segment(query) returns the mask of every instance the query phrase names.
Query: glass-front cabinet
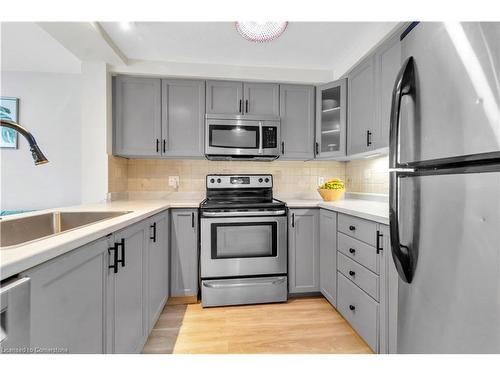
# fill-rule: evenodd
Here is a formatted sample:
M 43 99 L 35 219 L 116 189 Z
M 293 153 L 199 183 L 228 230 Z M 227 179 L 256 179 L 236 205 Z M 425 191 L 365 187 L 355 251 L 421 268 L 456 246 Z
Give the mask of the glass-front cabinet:
M 342 157 L 346 155 L 346 121 L 347 99 L 346 91 L 347 83 L 347 79 L 342 79 L 323 85 L 317 87 L 316 104 L 316 135 L 315 154 L 316 158 L 329 158 Z

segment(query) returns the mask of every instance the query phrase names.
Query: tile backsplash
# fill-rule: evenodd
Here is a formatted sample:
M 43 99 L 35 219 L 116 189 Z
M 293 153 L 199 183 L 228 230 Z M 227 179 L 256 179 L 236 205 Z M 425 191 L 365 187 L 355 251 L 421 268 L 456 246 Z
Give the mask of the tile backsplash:
M 297 161 L 251 162 L 198 160 L 131 159 L 109 156 L 108 183 L 109 192 L 140 191 L 172 191 L 189 192 L 205 190 L 205 176 L 210 173 L 269 173 L 273 175 L 274 181 L 274 190 L 279 193 L 303 192 L 316 190 L 318 183 L 318 178 L 322 177 L 326 180 L 330 178 L 339 178 L 346 181 L 346 191 L 382 193 L 388 193 L 388 158 L 365 159 L 347 162 L 325 161 L 311 161 L 305 162 Z M 169 186 L 169 176 L 179 176 L 179 187 Z

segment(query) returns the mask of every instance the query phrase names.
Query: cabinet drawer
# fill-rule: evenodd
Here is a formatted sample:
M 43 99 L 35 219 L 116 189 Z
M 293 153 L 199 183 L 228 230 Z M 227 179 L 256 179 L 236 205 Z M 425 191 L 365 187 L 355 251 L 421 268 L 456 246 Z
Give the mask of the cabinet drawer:
M 379 276 L 341 253 L 338 252 L 337 265 L 339 271 L 347 278 L 353 282 L 367 293 L 377 301 L 379 300 Z
M 342 233 L 338 233 L 338 250 L 345 255 L 359 263 L 379 275 L 379 260 L 378 256 L 376 252 L 376 248 L 369 245 L 365 243 L 348 236 Z
M 348 215 L 342 214 L 338 214 L 338 231 L 339 231 L 373 246 L 377 245 L 376 244 L 376 223 Z
M 378 336 L 377 338 L 378 328 L 377 324 L 379 304 L 339 272 L 338 271 L 337 309 L 372 349 L 374 352 L 378 352 Z

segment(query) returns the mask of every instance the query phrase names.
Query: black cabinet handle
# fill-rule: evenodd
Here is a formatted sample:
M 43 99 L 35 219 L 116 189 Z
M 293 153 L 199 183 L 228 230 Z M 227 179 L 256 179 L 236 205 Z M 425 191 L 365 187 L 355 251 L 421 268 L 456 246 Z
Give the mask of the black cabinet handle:
M 153 234 L 150 238 L 155 244 L 156 242 L 156 222 L 155 222 L 149 227 L 153 229 Z
M 355 254 L 355 250 L 356 251 L 354 248 L 350 248 L 349 251 L 351 254 Z
M 378 230 L 377 229 L 376 236 L 376 253 L 378 254 L 384 249 L 381 246 L 382 241 L 381 241 L 383 238 L 383 234 Z
M 355 272 L 351 270 L 349 272 L 350 277 L 351 276 L 355 276 Z
M 315 151 L 316 155 L 319 155 L 319 144 L 317 141 L 315 144 Z
M 163 153 L 167 152 L 166 151 L 166 139 L 163 139 Z
M 242 113 L 242 99 L 240 99 L 239 102 L 239 113 Z
M 119 243 L 115 243 L 115 246 L 118 250 L 118 247 L 121 247 L 121 259 L 118 259 L 116 262 L 117 264 L 120 263 L 122 267 L 125 267 L 125 240 L 123 237 Z
M 246 100 L 245 101 L 245 108 L 246 106 L 245 112 L 248 113 L 249 109 L 249 103 L 248 99 Z
M 350 225 L 349 228 L 349 230 L 354 231 L 356 230 L 356 227 L 352 225 Z
M 284 156 L 285 150 L 285 144 L 283 140 L 281 143 L 281 145 L 282 151 L 281 151 Z
M 371 146 L 372 143 L 371 138 L 372 134 L 368 129 L 367 132 L 367 147 Z
M 159 139 L 156 139 L 156 151 L 158 154 L 159 150 Z
M 292 227 L 295 227 L 295 215 L 296 214 L 292 213 Z
M 108 256 L 111 257 L 111 252 L 113 252 L 113 261 L 111 262 L 110 263 L 108 267 L 109 269 L 113 269 L 113 272 L 116 274 L 118 271 L 118 264 L 117 253 L 116 242 L 114 247 L 109 247 L 108 250 Z
M 349 305 L 349 309 L 352 311 L 356 310 L 355 309 L 355 306 L 353 305 Z
M 193 211 L 191 215 L 192 223 L 192 228 L 196 227 L 195 226 L 195 215 Z

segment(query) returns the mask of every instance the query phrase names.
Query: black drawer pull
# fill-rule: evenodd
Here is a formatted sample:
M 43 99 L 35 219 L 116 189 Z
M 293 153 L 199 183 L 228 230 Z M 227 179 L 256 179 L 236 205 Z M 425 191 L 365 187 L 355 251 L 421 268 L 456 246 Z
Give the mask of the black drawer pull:
M 193 211 L 191 214 L 191 220 L 192 228 L 196 227 L 195 226 L 195 215 Z
M 242 99 L 240 99 L 239 102 L 239 113 L 242 113 Z
M 246 109 L 246 113 L 250 112 L 249 111 L 249 102 L 247 99 L 245 102 Z
M 355 309 L 355 306 L 353 305 L 349 305 L 349 309 L 352 311 L 356 310 Z
M 120 242 L 115 244 L 116 249 L 118 249 L 119 245 L 121 248 L 121 259 L 117 260 L 116 263 L 121 263 L 121 267 L 125 267 L 125 240 L 123 237 Z
M 349 251 L 351 254 L 355 254 L 355 250 L 356 251 L 354 248 L 350 248 Z
M 349 228 L 349 230 L 354 231 L 356 230 L 356 227 L 352 225 L 350 225 Z
M 113 259 L 112 263 L 110 260 L 110 263 L 108 267 L 110 269 L 112 269 L 115 274 L 118 272 L 118 263 L 117 252 L 116 243 L 114 247 L 112 247 L 108 248 L 108 255 L 111 256 L 111 251 L 113 251 Z
M 351 276 L 355 276 L 355 272 L 351 270 L 350 272 L 349 270 L 349 275 Z
M 158 154 L 159 150 L 159 139 L 156 139 L 156 151 Z
M 296 214 L 292 213 L 292 225 L 291 223 L 292 227 L 295 227 L 295 215 Z
M 166 139 L 163 139 L 163 153 L 166 153 Z
M 153 233 L 151 237 L 150 235 L 150 239 L 153 240 L 154 243 L 156 243 L 156 238 L 157 240 L 156 233 L 156 222 L 155 222 L 149 227 L 153 229 Z
M 383 247 L 381 247 L 382 240 L 384 235 L 377 230 L 376 235 L 376 253 L 379 254 L 383 249 Z

